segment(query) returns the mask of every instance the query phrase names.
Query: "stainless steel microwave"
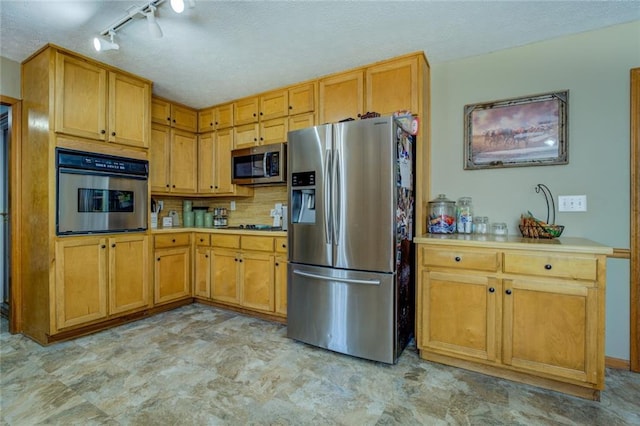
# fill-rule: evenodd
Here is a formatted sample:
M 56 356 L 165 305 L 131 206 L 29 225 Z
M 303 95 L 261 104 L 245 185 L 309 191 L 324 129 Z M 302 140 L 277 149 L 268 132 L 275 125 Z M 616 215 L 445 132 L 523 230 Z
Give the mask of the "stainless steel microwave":
M 250 185 L 279 185 L 286 184 L 286 167 L 287 161 L 286 157 L 287 147 L 286 143 L 280 143 L 233 150 L 232 153 L 232 181 L 235 184 Z

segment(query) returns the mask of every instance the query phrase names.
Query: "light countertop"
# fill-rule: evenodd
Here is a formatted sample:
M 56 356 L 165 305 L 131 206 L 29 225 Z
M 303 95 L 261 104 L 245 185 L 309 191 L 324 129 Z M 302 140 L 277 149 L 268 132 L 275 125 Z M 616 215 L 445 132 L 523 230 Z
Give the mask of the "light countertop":
M 218 234 L 230 234 L 255 235 L 281 237 L 286 237 L 288 232 L 279 230 L 278 231 L 249 229 L 210 228 L 184 227 L 164 227 L 166 228 L 159 227 L 159 228 L 150 228 L 152 234 L 162 234 L 188 232 Z
M 481 247 L 517 250 L 567 251 L 609 255 L 613 253 L 613 248 L 604 245 L 585 238 L 571 237 L 564 237 L 552 239 L 543 239 L 525 238 L 518 235 L 497 236 L 491 235 L 461 234 L 425 234 L 423 235 L 414 237 L 414 243 L 419 244 Z

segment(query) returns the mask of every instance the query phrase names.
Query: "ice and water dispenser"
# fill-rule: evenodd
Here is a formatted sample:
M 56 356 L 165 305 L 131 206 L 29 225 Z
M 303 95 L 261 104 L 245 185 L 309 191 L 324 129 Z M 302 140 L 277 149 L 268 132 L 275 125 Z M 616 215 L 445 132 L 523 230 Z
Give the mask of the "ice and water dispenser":
M 292 173 L 291 186 L 291 223 L 315 223 L 316 219 L 316 198 L 315 175 L 314 171 L 302 172 Z

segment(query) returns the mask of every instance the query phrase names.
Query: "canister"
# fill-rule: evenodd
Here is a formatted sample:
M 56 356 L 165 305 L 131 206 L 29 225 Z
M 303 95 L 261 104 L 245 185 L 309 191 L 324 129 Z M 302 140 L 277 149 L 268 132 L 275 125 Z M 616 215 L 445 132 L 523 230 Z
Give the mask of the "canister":
M 445 194 L 439 194 L 437 198 L 429 202 L 429 216 L 427 226 L 429 233 L 438 233 L 443 234 L 454 233 L 456 230 L 456 220 L 455 216 L 456 210 L 454 201 L 447 199 Z
M 183 200 L 183 212 L 188 212 L 192 211 L 192 201 L 190 200 Z
M 204 215 L 205 211 L 203 210 L 197 210 L 193 213 L 195 213 L 195 227 L 199 228 L 204 227 Z
M 204 215 L 204 226 L 207 227 L 213 227 L 213 213 L 211 212 L 205 212 Z
M 183 217 L 184 227 L 190 228 L 189 227 L 194 227 L 194 212 L 192 211 L 183 211 Z
M 472 234 L 473 216 L 473 210 L 472 201 L 471 197 L 461 197 L 458 201 L 457 206 L 456 213 L 457 232 L 463 234 Z

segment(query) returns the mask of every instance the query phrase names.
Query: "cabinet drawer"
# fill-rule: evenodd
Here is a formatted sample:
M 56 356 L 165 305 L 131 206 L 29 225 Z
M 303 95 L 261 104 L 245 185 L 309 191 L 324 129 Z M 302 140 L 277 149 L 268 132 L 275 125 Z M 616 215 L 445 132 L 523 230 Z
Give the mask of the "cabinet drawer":
M 156 235 L 154 241 L 154 248 L 164 248 L 181 246 L 190 245 L 190 234 L 186 233 L 179 233 L 181 234 L 161 235 Z
M 287 253 L 287 238 L 285 237 L 278 237 L 276 238 L 275 239 L 275 251 L 281 253 Z
M 240 248 L 240 237 L 241 236 L 237 235 L 212 234 L 211 237 L 211 245 L 216 247 L 233 248 Z
M 450 249 L 422 248 L 422 260 L 423 266 L 434 266 L 450 268 L 470 269 L 488 271 L 498 271 L 499 260 L 498 252 L 494 251 L 475 251 Z
M 539 276 L 567 278 L 587 280 L 596 280 L 597 276 L 597 261 L 595 258 L 586 256 L 566 255 L 526 254 L 504 253 L 504 273 L 525 274 Z
M 210 234 L 204 233 L 196 233 L 195 236 L 195 242 L 196 246 L 209 246 L 210 244 Z
M 243 236 L 241 240 L 241 248 L 247 250 L 270 251 L 274 251 L 274 237 L 252 236 Z

